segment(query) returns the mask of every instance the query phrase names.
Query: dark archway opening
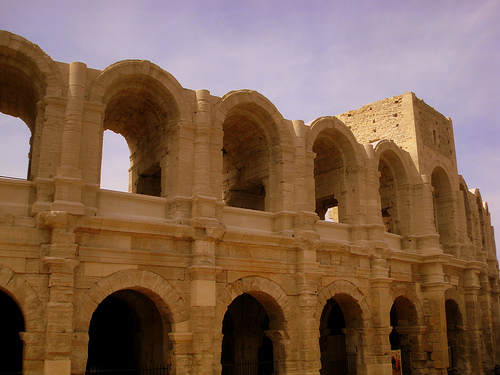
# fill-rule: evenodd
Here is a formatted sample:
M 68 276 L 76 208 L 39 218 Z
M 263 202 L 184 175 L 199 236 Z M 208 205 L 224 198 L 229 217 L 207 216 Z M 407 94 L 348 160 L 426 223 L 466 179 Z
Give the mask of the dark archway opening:
M 230 304 L 224 317 L 222 330 L 223 336 L 221 359 L 222 369 L 222 375 L 229 375 L 250 374 L 261 375 L 268 375 L 275 374 L 275 367 L 274 348 L 273 341 L 265 335 L 269 329 L 270 319 L 266 311 L 260 302 L 255 298 L 250 295 L 245 293 L 238 297 Z
M 229 113 L 223 124 L 223 174 L 223 198 L 227 206 L 263 211 L 270 210 L 270 207 L 266 207 L 266 196 L 269 192 L 265 188 L 270 176 L 270 153 L 268 139 L 262 127 L 269 117 L 260 107 L 246 103 L 233 108 Z
M 130 373 L 135 375 L 139 369 L 166 369 L 172 349 L 169 340 L 164 338 L 164 325 L 159 312 L 154 303 L 147 297 L 139 292 L 131 290 L 123 290 L 114 293 L 102 301 L 95 311 L 90 322 L 87 373 L 97 370 L 115 371 L 119 374 Z
M 401 366 L 403 375 L 412 375 L 412 363 L 415 347 L 416 338 L 411 328 L 416 325 L 416 318 L 417 320 L 416 310 L 413 304 L 405 297 L 397 297 L 390 311 L 390 323 L 392 327 L 392 330 L 389 336 L 392 351 L 400 351 Z
M 0 290 L 0 322 L 2 322 L 0 325 L 0 374 L 22 374 L 23 360 L 23 343 L 20 337 L 20 333 L 24 331 L 24 319 L 21 310 L 13 299 L 5 293 Z
M 332 374 L 344 375 L 348 375 L 348 359 L 346 343 L 346 337 L 344 332 L 346 325 L 344 315 L 340 306 L 335 299 L 329 299 L 324 309 L 321 317 L 320 334 L 321 366 L 321 375 L 328 375 Z
M 464 329 L 462 315 L 458 305 L 453 299 L 447 299 L 445 302 L 447 333 L 448 346 L 449 362 L 448 374 L 452 375 L 466 373 L 468 372 L 467 364 L 468 350 L 467 340 Z
M 321 220 L 337 222 L 346 222 L 346 185 L 345 162 L 341 147 L 337 142 L 340 141 L 336 133 L 323 130 L 315 141 L 312 149 L 316 154 L 314 161 L 314 176 L 315 184 L 316 212 Z

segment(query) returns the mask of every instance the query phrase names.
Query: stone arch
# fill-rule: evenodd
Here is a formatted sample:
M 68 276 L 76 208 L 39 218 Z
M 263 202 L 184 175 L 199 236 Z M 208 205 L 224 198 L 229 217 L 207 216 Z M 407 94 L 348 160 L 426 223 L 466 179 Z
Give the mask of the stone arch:
M 21 338 L 25 344 L 25 353 L 29 351 L 32 355 L 23 357 L 23 368 L 25 368 L 26 374 L 34 374 L 43 373 L 43 365 L 45 349 L 46 313 L 43 305 L 34 289 L 24 278 L 17 274 L 11 269 L 5 266 L 0 265 L 0 290 L 9 296 L 18 306 L 24 319 L 24 332 L 21 333 Z
M 100 280 L 89 289 L 81 298 L 75 311 L 74 326 L 75 331 L 80 332 L 87 332 L 89 327 L 91 318 L 93 313 L 99 304 L 108 296 L 117 291 L 128 289 L 139 291 L 151 299 L 157 306 L 160 311 L 165 313 L 165 318 L 168 318 L 172 323 L 173 332 L 176 332 L 180 324 L 184 327 L 183 323 L 189 321 L 188 311 L 188 307 L 184 302 L 179 294 L 168 280 L 153 272 L 144 270 L 123 270 L 112 274 Z
M 487 209 L 482 199 L 480 191 L 476 188 L 474 191 L 475 204 L 477 208 L 478 216 L 478 232 L 480 244 L 484 252 L 486 249 L 487 238 L 486 233 L 486 213 Z
M 470 362 L 469 358 L 470 354 L 469 342 L 466 332 L 465 302 L 463 297 L 453 287 L 445 291 L 445 301 L 446 323 L 448 346 L 449 361 L 451 372 L 462 373 L 470 373 Z
M 459 175 L 459 188 L 462 194 L 464 205 L 463 210 L 464 208 L 464 216 L 466 227 L 467 238 L 471 241 L 473 241 L 473 212 L 471 208 L 471 204 L 469 196 L 470 194 L 469 190 L 465 181 L 461 175 Z
M 215 105 L 213 119 L 213 125 L 216 130 L 222 130 L 222 190 L 221 195 L 226 204 L 234 207 L 266 211 L 275 211 L 283 209 L 285 203 L 283 197 L 285 187 L 284 174 L 284 153 L 291 149 L 291 130 L 277 109 L 267 98 L 255 91 L 249 90 L 237 90 L 224 95 Z
M 18 275 L 11 269 L 5 266 L 0 266 L 0 289 L 7 293 L 17 303 L 21 310 L 25 320 L 25 328 L 26 332 L 45 332 L 45 310 L 38 296 L 31 285 L 22 277 Z
M 402 151 L 393 141 L 384 140 L 377 143 L 374 150 L 380 176 L 379 179 L 379 189 L 381 204 L 381 212 L 383 221 L 387 232 L 402 235 L 409 235 L 411 225 L 409 221 L 412 215 L 410 215 L 410 187 L 409 182 L 410 178 L 405 156 Z
M 263 307 L 269 317 L 269 333 L 265 334 L 273 341 L 274 346 L 275 360 L 279 358 L 280 373 L 291 364 L 293 356 L 291 352 L 290 343 L 290 335 L 288 323 L 292 319 L 293 311 L 288 301 L 288 297 L 283 288 L 270 279 L 257 276 L 248 276 L 237 280 L 223 288 L 220 288 L 217 294 L 217 299 L 214 328 L 215 336 L 214 341 L 216 350 L 214 357 L 214 373 L 220 373 L 221 369 L 221 351 L 223 340 L 222 329 L 223 331 L 223 322 L 226 312 L 233 301 L 244 294 L 248 294 L 257 300 Z
M 0 82 L 0 112 L 13 117 L 19 117 L 27 126 L 32 134 L 29 143 L 28 168 L 27 179 L 32 180 L 38 176 L 39 161 L 41 153 L 42 134 L 43 130 L 47 125 L 44 121 L 45 106 L 47 98 L 56 96 L 61 97 L 65 92 L 65 85 L 61 74 L 54 61 L 36 45 L 22 37 L 5 31 L 0 31 L 0 68 L 2 75 Z
M 112 274 L 100 280 L 89 289 L 79 300 L 74 315 L 74 326 L 75 338 L 72 353 L 72 373 L 83 374 L 86 366 L 89 340 L 89 330 L 92 317 L 99 304 L 114 293 L 127 290 L 141 293 L 154 304 L 159 313 L 164 325 L 170 324 L 172 333 L 182 333 L 186 334 L 189 327 L 189 309 L 170 282 L 154 272 L 143 270 L 123 270 Z M 173 365 L 176 366 L 175 357 Z
M 110 130 L 121 135 L 126 139 L 130 152 L 130 192 L 156 196 L 169 196 L 174 188 L 173 181 L 167 174 L 172 175 L 178 162 L 176 158 L 176 149 L 172 135 L 182 123 L 192 123 L 194 111 L 184 90 L 174 77 L 149 61 L 128 60 L 116 63 L 102 71 L 91 86 L 89 95 L 90 101 L 102 103 L 104 111 L 102 121 L 103 130 Z
M 359 215 L 360 189 L 360 172 L 364 166 L 365 155 L 353 134 L 340 120 L 334 117 L 323 117 L 313 121 L 306 135 L 306 152 L 311 152 L 315 154 L 314 163 L 314 187 L 316 207 L 316 212 L 321 219 L 326 219 L 327 212 L 332 221 L 352 224 L 356 223 L 355 215 Z
M 411 369 L 423 365 L 418 361 L 422 361 L 422 355 L 425 351 L 425 346 L 423 345 L 426 328 L 423 323 L 423 310 L 419 299 L 414 290 L 408 285 L 392 285 L 389 292 L 392 303 L 390 311 L 390 323 L 392 330 L 389 335 L 389 339 L 392 350 L 401 350 L 401 361 L 403 373 L 411 373 Z
M 179 121 L 191 122 L 194 111 L 193 107 L 186 95 L 185 90 L 175 78 L 175 77 L 150 61 L 144 60 L 125 60 L 114 63 L 103 70 L 95 80 L 90 87 L 88 96 L 90 101 L 105 104 L 109 97 L 106 98 L 106 93 L 112 92 L 112 88 L 120 82 L 134 76 L 148 77 L 152 81 L 157 82 L 160 87 L 172 97 L 172 100 L 178 108 L 179 114 Z
M 436 166 L 433 170 L 431 177 L 431 184 L 433 188 L 434 221 L 436 229 L 439 235 L 440 244 L 441 244 L 444 252 L 447 253 L 452 254 L 454 251 L 451 245 L 456 243 L 455 208 L 455 202 L 452 182 L 450 176 L 451 176 L 442 166 Z
M 366 336 L 370 334 L 371 316 L 369 307 L 363 294 L 353 283 L 345 280 L 337 280 L 320 290 L 318 294 L 315 318 L 315 324 L 317 328 L 321 362 L 322 374 L 338 371 L 342 373 L 364 373 L 367 364 L 364 359 L 371 350 L 365 346 L 371 341 Z
M 371 314 L 369 306 L 363 294 L 356 285 L 349 281 L 345 280 L 337 280 L 324 287 L 319 291 L 317 300 L 316 311 L 316 322 L 318 330 L 319 328 L 319 322 L 324 306 L 326 305 L 328 300 L 338 295 L 346 295 L 353 299 L 359 308 L 359 312 L 361 313 L 361 320 L 364 326 L 369 325 L 371 320 Z
M 263 95 L 256 91 L 252 90 L 236 90 L 228 93 L 221 97 L 215 106 L 213 114 L 213 126 L 217 129 L 223 129 L 223 125 L 229 115 L 236 109 L 240 107 L 249 112 L 253 112 L 256 118 L 260 120 L 260 125 L 268 140 L 270 148 L 283 144 L 291 146 L 291 130 L 286 126 L 284 118 L 272 102 Z
M 423 311 L 421 302 L 416 293 L 409 285 L 401 284 L 396 284 L 391 286 L 389 293 L 392 303 L 399 297 L 403 297 L 413 304 L 416 313 L 416 317 L 415 324 L 421 326 L 419 325 L 423 325 Z

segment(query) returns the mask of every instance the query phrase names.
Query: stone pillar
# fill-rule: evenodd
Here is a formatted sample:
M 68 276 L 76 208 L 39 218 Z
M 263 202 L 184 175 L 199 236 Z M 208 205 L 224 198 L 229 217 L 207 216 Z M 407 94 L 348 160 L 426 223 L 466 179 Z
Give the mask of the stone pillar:
M 425 174 L 421 176 L 422 178 L 422 183 L 420 186 L 420 199 L 415 202 L 419 207 L 420 215 L 414 215 L 415 218 L 419 217 L 421 219 L 415 222 L 415 231 L 417 234 L 418 248 L 423 255 L 429 255 L 442 253 L 439 243 L 439 235 L 437 231 L 434 219 L 434 208 L 433 193 L 434 189 L 431 184 L 431 180 L 430 176 Z
M 391 359 L 390 355 L 391 351 L 389 336 L 391 332 L 390 319 L 390 312 L 392 305 L 387 301 L 391 301 L 389 293 L 389 287 L 393 280 L 389 277 L 388 270 L 386 266 L 386 260 L 382 258 L 371 258 L 370 282 L 371 302 L 371 322 L 365 322 L 365 325 L 369 324 L 373 327 L 370 334 L 365 326 L 365 336 L 364 356 L 363 360 L 366 364 L 366 374 L 388 375 L 392 375 Z
M 98 209 L 98 197 L 100 189 L 103 143 L 103 123 L 105 112 L 105 104 L 85 102 L 83 118 L 82 141 L 82 153 L 86 156 L 79 162 L 82 169 L 82 176 L 85 182 L 82 194 L 82 202 L 85 207 L 85 214 L 91 216 L 97 215 Z
M 443 262 L 445 258 L 437 257 L 426 258 L 427 263 L 421 268 L 424 275 L 425 284 L 423 286 L 423 298 L 424 322 L 427 327 L 426 332 L 426 342 L 427 346 L 426 351 L 430 353 L 430 374 L 446 374 L 449 365 L 447 333 L 445 299 L 444 293 L 448 285 L 444 281 Z
M 69 375 L 71 371 L 71 361 L 73 317 L 74 269 L 79 262 L 75 260 L 77 247 L 74 232 L 68 229 L 68 213 L 49 211 L 38 214 L 37 223 L 40 228 L 50 231 L 50 244 L 48 248 L 48 253 L 43 259 L 44 264 L 48 268 L 49 276 L 48 286 L 49 290 L 49 298 L 47 306 L 46 352 L 44 370 L 44 375 Z
M 495 347 L 492 316 L 491 286 L 489 282 L 488 275 L 480 272 L 479 277 L 480 287 L 478 296 L 482 313 L 483 351 L 483 365 L 485 370 L 493 369 L 496 364 L 494 361 L 495 355 Z
M 43 102 L 38 103 L 38 107 L 45 106 L 44 112 L 44 116 L 41 120 L 41 124 L 36 127 L 32 143 L 38 145 L 37 148 L 32 150 L 31 171 L 36 170 L 34 177 L 34 181 L 37 195 L 36 200 L 32 206 L 32 214 L 33 216 L 40 212 L 50 210 L 54 197 L 55 188 L 53 176 L 57 174 L 56 167 L 60 160 L 61 135 L 63 127 L 65 110 L 67 99 L 58 97 L 46 96 Z
M 307 168 L 305 138 L 304 140 L 306 128 L 303 121 L 299 120 L 292 121 L 296 136 L 295 141 L 295 156 L 294 160 L 295 170 L 294 182 L 295 190 L 295 194 L 294 201 L 296 210 L 305 211 L 310 211 L 314 212 L 315 206 L 311 206 L 309 202 L 309 197 L 312 193 L 314 199 L 314 191 L 308 191 L 307 179 L 311 178 L 314 180 L 313 173 L 308 173 L 311 171 Z
M 469 360 L 470 368 L 474 370 L 474 374 L 482 374 L 483 362 L 483 355 L 481 327 L 481 318 L 482 320 L 481 308 L 479 300 L 479 292 L 480 288 L 478 276 L 478 270 L 474 269 L 468 269 L 464 271 L 465 290 L 466 320 L 464 323 L 466 327 L 469 340 Z
M 191 375 L 190 357 L 190 353 L 192 352 L 192 344 L 193 334 L 186 332 L 174 332 L 169 334 L 169 338 L 173 345 L 172 362 L 172 373 L 178 375 Z
M 62 138 L 61 159 L 55 180 L 55 199 L 52 205 L 52 210 L 63 210 L 69 213 L 83 216 L 85 209 L 81 201 L 81 196 L 82 188 L 84 183 L 80 167 L 80 156 L 82 125 L 84 102 L 87 67 L 84 63 L 76 62 L 70 63 L 69 76 L 68 99 L 66 108 L 63 134 Z
M 300 231 L 296 231 L 297 245 L 296 244 L 297 260 L 296 268 L 297 298 L 298 307 L 296 318 L 297 322 L 295 336 L 298 341 L 298 348 L 285 353 L 286 363 L 282 365 L 286 370 L 286 374 L 318 375 L 321 367 L 319 337 L 319 326 L 318 322 L 320 318 L 316 315 L 317 301 L 318 303 L 317 290 L 320 278 L 319 265 L 316 260 L 316 251 L 319 245 L 319 237 L 316 232 L 306 230 L 306 228 L 302 228 Z M 305 227 L 306 222 L 303 218 L 301 221 Z M 292 328 L 291 323 L 287 327 Z M 312 218 L 316 219 L 316 214 Z
M 162 173 L 162 191 L 169 191 L 169 211 L 166 218 L 172 218 L 178 223 L 184 225 L 188 225 L 191 217 L 192 208 L 191 207 L 191 200 L 193 192 L 194 160 L 194 140 L 196 129 L 194 124 L 180 121 L 172 135 L 173 140 L 169 141 L 173 145 L 171 155 L 167 156 L 170 160 L 167 164 L 167 169 L 170 173 Z
M 23 374 L 28 375 L 38 375 L 44 372 L 44 360 L 43 356 L 45 349 L 45 345 L 44 332 L 20 332 L 20 337 L 24 344 L 23 359 Z
M 492 316 L 493 330 L 495 337 L 495 363 L 500 363 L 500 290 L 498 276 L 494 275 L 496 276 L 491 280 L 491 300 L 492 306 L 491 310 Z
M 212 194 L 210 184 L 210 116 L 211 112 L 210 93 L 208 90 L 197 90 L 196 93 L 197 101 L 196 124 L 194 143 L 194 171 L 196 172 L 194 176 L 194 194 L 204 196 L 211 196 Z
M 213 375 L 214 353 L 214 333 L 213 329 L 214 325 L 216 300 L 216 281 L 215 256 L 217 243 L 222 237 L 224 230 L 220 227 L 215 228 L 199 228 L 201 234 L 192 242 L 192 260 L 191 265 L 188 270 L 191 281 L 191 306 L 190 310 L 191 328 L 193 333 L 192 344 L 192 375 Z

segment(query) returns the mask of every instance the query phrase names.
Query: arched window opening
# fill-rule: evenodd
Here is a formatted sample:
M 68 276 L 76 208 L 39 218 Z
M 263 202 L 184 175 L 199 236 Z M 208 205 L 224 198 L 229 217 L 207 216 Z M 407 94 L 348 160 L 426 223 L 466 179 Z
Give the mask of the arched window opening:
M 21 119 L 6 115 L 0 114 L 0 134 L 3 134 L 0 138 L 0 176 L 24 179 L 28 177 L 29 162 L 30 156 L 31 131 Z
M 395 177 L 388 163 L 381 158 L 379 166 L 380 179 L 379 177 L 380 185 L 379 190 L 381 202 L 381 209 L 382 219 L 387 232 L 397 234 L 399 234 L 398 219 L 397 192 L 397 186 Z
M 414 331 L 412 331 L 412 327 L 417 325 L 417 316 L 415 307 L 406 297 L 397 297 L 390 311 L 390 323 L 392 327 L 392 330 L 389 336 L 391 346 L 391 350 L 398 352 L 401 362 L 402 371 L 403 375 L 412 375 L 412 361 L 417 358 L 417 341 Z
M 361 310 L 358 305 L 352 297 L 346 294 L 338 294 L 333 298 L 329 299 L 323 310 L 320 323 L 320 338 L 321 366 L 320 375 L 330 375 L 337 374 L 341 375 L 356 374 L 358 365 L 358 358 L 361 359 L 362 355 L 362 327 L 363 327 Z
M 123 136 L 107 129 L 104 133 L 103 142 L 103 147 L 101 171 L 101 188 L 118 191 L 130 192 L 129 181 L 130 153 L 126 140 Z
M 258 109 L 251 107 L 239 106 L 230 112 L 223 125 L 224 134 L 223 141 L 223 199 L 228 206 L 264 211 L 269 209 L 266 205 L 266 186 L 269 180 L 270 159 L 268 142 L 259 120 L 255 115 L 259 113 Z
M 343 313 L 339 305 L 334 299 L 330 299 L 324 309 L 322 314 L 320 330 L 321 369 L 321 375 L 334 374 L 348 374 L 348 359 L 346 345 L 346 341 L 344 332 L 346 327 Z
M 19 334 L 24 331 L 24 319 L 21 310 L 13 299 L 5 293 L 0 290 L 0 374 L 8 373 L 17 374 L 21 374 L 23 369 L 23 343 Z
M 455 374 L 469 373 L 467 366 L 468 347 L 467 342 L 467 337 L 463 325 L 463 319 L 458 305 L 454 300 L 448 299 L 445 302 L 448 346 L 449 364 L 448 373 Z
M 441 244 L 445 253 L 452 253 L 450 245 L 456 241 L 454 221 L 454 201 L 450 181 L 445 171 L 441 168 L 437 168 L 432 172 L 431 182 L 433 189 L 434 219 L 436 229 L 439 235 L 440 241 Z
M 478 198 L 477 196 L 476 201 L 479 216 L 480 236 L 481 244 L 483 247 L 483 250 L 487 250 L 484 247 L 486 244 L 485 225 L 484 212 L 482 202 L 479 196 Z
M 129 192 L 157 196 L 167 196 L 167 186 L 163 183 L 166 164 L 166 157 L 169 152 L 169 146 L 168 139 L 169 131 L 174 124 L 178 123 L 179 112 L 174 100 L 159 84 L 148 77 L 139 75 L 131 75 L 130 77 L 112 87 L 107 94 L 104 124 L 104 129 L 112 131 L 121 135 L 126 139 L 130 153 Z
M 170 332 L 170 323 L 163 320 L 158 309 L 150 299 L 141 293 L 131 290 L 123 290 L 114 293 L 102 301 L 94 312 L 90 323 L 87 367 L 87 373 L 100 369 L 114 371 L 121 371 L 143 369 L 166 368 L 171 360 L 172 346 L 166 333 Z
M 315 191 L 316 201 L 316 212 L 321 220 L 341 222 L 345 222 L 345 200 L 344 196 L 345 186 L 345 172 L 344 161 L 340 150 L 333 141 L 330 135 L 323 131 L 316 140 L 313 146 L 313 152 L 317 153 L 314 162 Z
M 35 133 L 37 113 L 37 106 L 40 99 L 39 90 L 43 90 L 37 75 L 38 71 L 33 65 L 29 67 L 25 64 L 20 64 L 24 71 L 5 63 L 0 63 L 0 69 L 2 73 L 0 77 L 0 113 L 5 114 L 0 117 L 0 126 L 2 137 L 0 148 L 2 168 L 0 174 L 18 178 L 24 178 L 32 179 L 35 171 L 31 170 L 33 163 L 32 140 L 31 135 Z
M 265 309 L 257 299 L 250 295 L 245 293 L 236 298 L 229 306 L 224 317 L 222 330 L 223 336 L 221 359 L 222 369 L 222 374 L 227 375 L 249 373 L 247 374 L 268 375 L 275 374 L 278 364 L 276 363 L 279 359 L 275 357 L 275 344 L 268 335 L 270 323 L 270 318 Z
M 468 193 L 465 187 L 461 184 L 460 185 L 460 190 L 462 191 L 464 203 L 465 217 L 466 221 L 467 233 L 468 238 L 472 241 L 473 240 L 472 223 L 472 214 L 468 197 Z

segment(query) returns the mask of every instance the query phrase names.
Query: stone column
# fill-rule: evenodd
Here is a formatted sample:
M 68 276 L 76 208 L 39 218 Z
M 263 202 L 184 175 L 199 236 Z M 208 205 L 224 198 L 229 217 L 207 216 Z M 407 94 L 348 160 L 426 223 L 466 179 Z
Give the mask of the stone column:
M 169 207 L 170 212 L 167 213 L 167 218 L 172 218 L 178 223 L 187 226 L 192 215 L 191 200 L 193 193 L 194 157 L 194 140 L 196 129 L 194 124 L 181 121 L 172 133 L 172 138 L 169 142 L 172 144 L 171 155 L 168 155 L 167 169 L 171 172 L 167 173 L 162 173 L 162 191 L 168 191 Z
M 32 206 L 32 214 L 33 216 L 40 212 L 50 210 L 54 197 L 55 188 L 54 185 L 54 176 L 57 174 L 56 167 L 60 159 L 61 136 L 63 127 L 65 110 L 67 99 L 58 97 L 46 96 L 43 102 L 38 103 L 38 107 L 45 106 L 43 119 L 41 117 L 41 124 L 37 124 L 35 132 L 32 136 L 32 141 L 33 145 L 38 145 L 37 148 L 32 150 L 31 170 L 36 172 L 34 180 L 36 191 L 36 201 Z
M 474 372 L 476 374 L 481 374 L 483 366 L 483 355 L 481 327 L 481 318 L 482 320 L 481 308 L 479 300 L 479 292 L 480 288 L 478 276 L 479 270 L 473 269 L 468 269 L 464 271 L 465 290 L 466 320 L 464 324 L 466 327 L 469 340 L 469 361 L 470 367 Z
M 20 337 L 24 344 L 23 359 L 23 374 L 28 375 L 38 375 L 44 371 L 44 360 L 43 356 L 45 349 L 44 332 L 20 332 Z
M 64 212 L 56 212 L 52 211 L 38 214 L 37 223 L 40 228 L 50 231 L 50 243 L 48 247 L 48 253 L 43 259 L 44 264 L 48 268 L 49 276 L 48 286 L 49 290 L 49 298 L 47 305 L 46 353 L 44 371 L 44 375 L 69 375 L 71 371 L 71 361 L 73 317 L 74 269 L 79 262 L 75 259 L 77 247 L 74 232 L 68 229 L 68 214 Z
M 495 334 L 493 331 L 492 310 L 491 291 L 491 287 L 489 282 L 488 275 L 480 272 L 479 277 L 480 287 L 478 296 L 481 308 L 482 315 L 483 347 L 483 365 L 485 370 L 493 369 L 496 364 L 494 361 L 495 357 L 495 345 L 494 338 Z
M 444 283 L 443 261 L 448 258 L 437 256 L 423 260 L 427 263 L 421 268 L 424 275 L 425 284 L 423 286 L 423 299 L 424 321 L 427 327 L 426 334 L 427 352 L 430 352 L 431 367 L 430 374 L 446 374 L 449 365 L 445 301 L 444 293 L 449 284 Z
M 213 375 L 214 353 L 214 333 L 213 329 L 214 325 L 216 300 L 216 281 L 215 256 L 217 244 L 220 240 L 224 232 L 223 228 L 218 227 L 216 228 L 199 228 L 201 234 L 192 242 L 192 261 L 188 271 L 191 281 L 191 306 L 190 310 L 191 328 L 193 333 L 192 346 L 192 352 L 193 354 L 191 375 Z
M 390 312 L 392 305 L 387 302 L 391 300 L 389 293 L 389 287 L 393 280 L 389 277 L 388 270 L 386 266 L 386 260 L 382 258 L 371 258 L 370 282 L 371 302 L 371 322 L 364 322 L 365 325 L 371 324 L 372 328 L 371 333 L 365 326 L 365 337 L 364 356 L 363 360 L 366 364 L 366 373 L 371 374 L 388 375 L 392 375 L 391 359 L 390 355 L 391 351 L 389 336 L 391 332 L 390 319 Z
M 420 190 L 420 197 L 415 202 L 418 207 L 419 205 L 419 215 L 414 215 L 414 217 L 418 217 L 421 219 L 415 222 L 415 231 L 417 234 L 418 250 L 424 255 L 440 254 L 442 251 L 439 244 L 439 237 L 434 220 L 434 212 L 433 193 L 434 189 L 431 184 L 431 179 L 429 175 L 422 175 L 422 183 L 416 191 Z
M 316 315 L 317 302 L 318 304 L 317 289 L 321 276 L 318 268 L 319 264 L 316 260 L 316 251 L 319 245 L 319 237 L 316 232 L 306 230 L 306 227 L 299 230 L 294 237 L 298 238 L 296 247 L 297 255 L 296 275 L 297 291 L 297 301 L 298 307 L 296 317 L 296 332 L 292 332 L 298 341 L 298 349 L 296 353 L 293 349 L 286 353 L 286 363 L 282 365 L 286 370 L 286 374 L 318 375 L 321 365 L 320 357 L 319 334 L 319 327 L 318 320 L 321 318 Z M 307 222 L 303 219 L 299 222 L 302 222 L 304 227 Z M 292 323 L 287 326 L 292 329 Z M 316 215 L 314 215 L 314 222 L 316 219 Z M 291 358 L 292 354 L 295 358 Z
M 66 108 L 63 134 L 62 138 L 61 159 L 55 180 L 55 199 L 52 205 L 52 210 L 66 211 L 72 214 L 83 215 L 85 210 L 84 206 L 81 201 L 81 196 L 82 188 L 84 183 L 80 167 L 80 156 L 82 125 L 85 90 L 87 68 L 85 64 L 78 62 L 74 62 L 70 64 L 69 75 L 68 100 Z
M 192 344 L 193 334 L 186 332 L 174 332 L 169 334 L 169 338 L 173 345 L 172 362 L 172 373 L 178 375 L 191 375 L 190 357 L 190 353 L 192 352 Z

